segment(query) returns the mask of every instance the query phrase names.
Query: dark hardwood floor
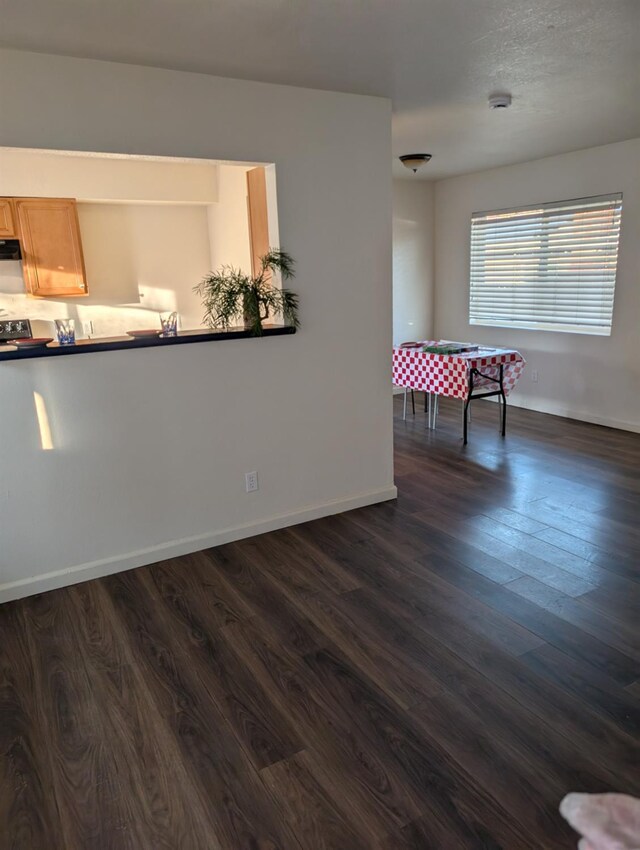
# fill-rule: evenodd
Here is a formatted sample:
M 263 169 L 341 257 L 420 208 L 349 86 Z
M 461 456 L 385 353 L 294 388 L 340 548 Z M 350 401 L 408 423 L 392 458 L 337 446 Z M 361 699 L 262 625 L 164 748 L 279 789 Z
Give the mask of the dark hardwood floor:
M 507 439 L 498 437 L 496 405 L 476 402 L 468 447 L 461 447 L 459 404 L 443 403 L 437 432 L 427 432 L 423 412 L 403 423 L 396 398 L 396 473 L 398 500 L 20 601 L 0 607 L 0 845 L 3 850 L 368 850 L 533 850 L 575 847 L 576 838 L 556 813 L 559 801 L 568 790 L 640 792 L 640 609 L 639 436 L 510 408 Z

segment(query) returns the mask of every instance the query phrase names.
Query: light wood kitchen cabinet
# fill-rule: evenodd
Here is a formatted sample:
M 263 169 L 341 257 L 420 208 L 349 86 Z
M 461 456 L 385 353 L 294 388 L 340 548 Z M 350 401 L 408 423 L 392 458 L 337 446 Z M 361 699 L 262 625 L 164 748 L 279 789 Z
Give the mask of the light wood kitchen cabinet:
M 266 181 L 265 167 L 257 167 L 246 173 L 247 182 L 248 212 L 251 256 L 252 262 L 252 272 L 254 276 L 259 274 L 261 267 L 261 259 L 270 249 Z
M 16 229 L 16 222 L 13 201 L 11 198 L 0 198 L 0 238 L 14 238 L 17 236 Z
M 23 259 L 23 272 L 28 292 L 33 296 L 44 297 L 82 296 L 88 294 L 76 203 L 75 199 L 29 198 L 15 198 L 14 202 L 18 223 Z

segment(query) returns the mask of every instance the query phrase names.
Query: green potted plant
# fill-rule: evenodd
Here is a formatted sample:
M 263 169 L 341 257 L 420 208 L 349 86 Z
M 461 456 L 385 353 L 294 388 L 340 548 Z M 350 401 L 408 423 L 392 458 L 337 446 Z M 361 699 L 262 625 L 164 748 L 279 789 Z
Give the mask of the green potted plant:
M 280 272 L 284 281 L 294 277 L 294 261 L 289 254 L 277 248 L 273 248 L 260 259 L 260 272 L 253 277 L 231 266 L 225 265 L 204 277 L 193 289 L 201 296 L 205 310 L 203 320 L 210 328 L 221 327 L 228 329 L 234 320 L 243 319 L 244 327 L 256 336 L 262 335 L 263 330 L 262 321 L 275 314 L 281 314 L 287 326 L 299 327 L 298 310 L 298 296 L 287 288 L 278 289 L 269 282 L 273 273 Z

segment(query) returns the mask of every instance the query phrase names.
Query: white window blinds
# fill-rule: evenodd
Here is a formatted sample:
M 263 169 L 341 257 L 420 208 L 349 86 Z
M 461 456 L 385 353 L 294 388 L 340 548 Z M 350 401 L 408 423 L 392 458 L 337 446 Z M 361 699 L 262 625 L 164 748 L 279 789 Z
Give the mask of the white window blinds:
M 622 193 L 555 203 L 540 204 L 526 208 L 473 213 L 471 224 L 470 304 L 469 324 L 561 331 L 605 335 L 610 335 L 615 288 L 622 202 Z

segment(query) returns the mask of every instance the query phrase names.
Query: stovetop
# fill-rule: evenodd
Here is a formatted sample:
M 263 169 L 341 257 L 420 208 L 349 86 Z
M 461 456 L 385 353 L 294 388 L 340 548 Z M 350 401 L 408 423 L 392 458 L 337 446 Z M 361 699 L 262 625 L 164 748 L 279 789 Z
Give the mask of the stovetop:
M 31 337 L 32 333 L 30 322 L 28 319 L 5 319 L 0 321 L 0 343 L 15 339 Z

